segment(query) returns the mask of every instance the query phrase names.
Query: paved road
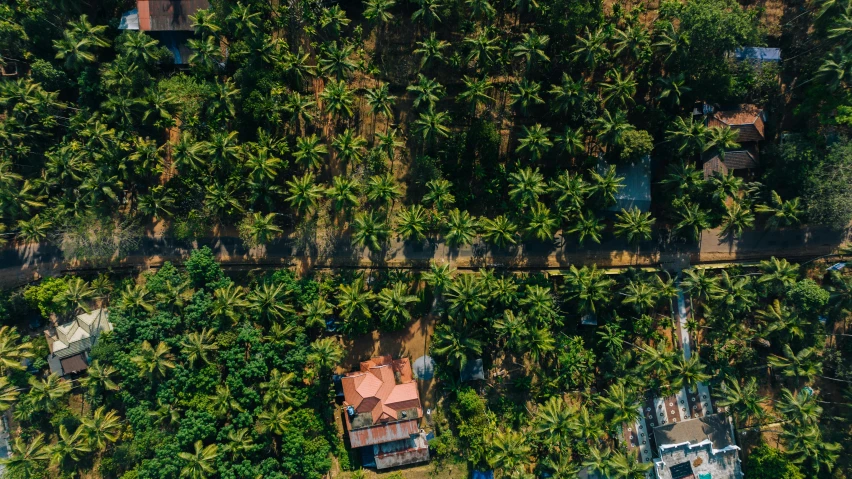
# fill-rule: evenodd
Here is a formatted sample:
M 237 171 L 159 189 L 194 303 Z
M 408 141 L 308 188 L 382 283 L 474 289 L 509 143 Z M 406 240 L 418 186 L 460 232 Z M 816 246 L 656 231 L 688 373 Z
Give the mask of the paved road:
M 158 265 L 165 261 L 182 261 L 195 248 L 209 246 L 226 266 L 232 268 L 296 264 L 304 268 L 323 267 L 426 267 L 430 261 L 448 261 L 461 268 L 493 267 L 543 269 L 567 268 L 570 264 L 596 264 L 602 267 L 649 266 L 664 264 L 683 266 L 696 263 L 757 260 L 774 256 L 793 258 L 810 258 L 829 254 L 848 239 L 848 234 L 819 228 L 773 232 L 753 231 L 735 240 L 719 239 L 715 230 L 706 232 L 698 244 L 649 241 L 632 248 L 622 240 L 609 235 L 599 244 L 588 242 L 581 247 L 573 237 L 563 238 L 559 235 L 551 242 L 527 242 L 512 248 L 496 248 L 481 244 L 455 248 L 448 247 L 444 242 L 424 241 L 416 244 L 393 239 L 382 253 L 372 253 L 366 249 L 353 248 L 346 237 L 323 239 L 320 246 L 302 247 L 297 239 L 291 237 L 282 239 L 262 248 L 248 250 L 236 236 L 221 236 L 193 242 L 179 241 L 169 237 L 150 236 L 143 238 L 140 245 L 120 260 L 83 263 L 64 259 L 61 250 L 54 244 L 35 244 L 6 247 L 0 251 L 0 286 L 9 286 L 30 281 L 38 276 L 55 275 L 68 270 L 138 268 Z

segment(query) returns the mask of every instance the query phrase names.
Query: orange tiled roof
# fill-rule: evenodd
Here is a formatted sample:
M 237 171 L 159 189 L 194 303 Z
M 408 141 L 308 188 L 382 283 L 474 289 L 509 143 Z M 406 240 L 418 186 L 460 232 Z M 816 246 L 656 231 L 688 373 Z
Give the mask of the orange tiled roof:
M 196 14 L 198 10 L 211 8 L 208 0 L 137 0 L 137 6 L 139 21 L 139 29 L 143 31 L 194 31 L 188 16 Z
M 361 363 L 359 371 L 348 374 L 341 379 L 344 395 L 344 405 L 353 407 L 358 414 L 369 414 L 373 417 L 370 426 L 401 419 L 400 412 L 409 409 L 417 408 L 418 418 L 423 414 L 416 383 L 414 383 L 410 362 L 406 358 L 395 360 L 389 355 L 369 359 Z M 352 430 L 352 425 L 347 415 L 347 422 Z
M 708 127 L 727 126 L 738 131 L 738 143 L 763 141 L 765 138 L 764 131 L 765 129 L 762 115 L 763 110 L 754 105 L 745 104 L 734 110 L 714 112 L 708 120 Z

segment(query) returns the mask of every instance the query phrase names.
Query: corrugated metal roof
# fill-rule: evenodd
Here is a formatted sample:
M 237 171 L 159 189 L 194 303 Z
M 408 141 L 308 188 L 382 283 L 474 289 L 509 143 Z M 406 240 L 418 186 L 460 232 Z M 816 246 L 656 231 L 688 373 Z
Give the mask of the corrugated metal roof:
M 781 48 L 749 47 L 745 47 L 743 48 L 738 48 L 735 52 L 735 58 L 738 60 L 745 60 L 763 62 L 763 61 L 772 62 L 777 62 L 781 60 Z
M 118 28 L 122 30 L 139 30 L 139 14 L 138 9 L 134 9 L 124 13 L 121 18 Z
M 360 447 L 405 439 L 419 432 L 418 419 L 411 419 L 409 420 L 401 421 L 363 428 L 350 431 L 349 435 L 351 447 L 355 448 Z
M 624 178 L 624 186 L 615 194 L 616 204 L 608 208 L 609 211 L 619 212 L 623 209 L 628 210 L 635 207 L 644 212 L 649 211 L 651 203 L 651 184 L 650 157 L 646 156 L 642 159 L 630 164 L 616 165 L 616 174 Z M 601 172 L 606 171 L 607 164 L 602 161 L 598 164 Z

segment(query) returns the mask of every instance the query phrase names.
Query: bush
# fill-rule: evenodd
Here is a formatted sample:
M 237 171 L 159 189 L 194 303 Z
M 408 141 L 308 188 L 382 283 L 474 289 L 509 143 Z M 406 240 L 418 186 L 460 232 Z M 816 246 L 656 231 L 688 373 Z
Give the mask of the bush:
M 791 302 L 804 313 L 811 314 L 818 314 L 828 303 L 830 295 L 829 292 L 821 288 L 817 283 L 810 279 L 805 279 L 800 281 L 789 290 L 787 294 Z
M 32 308 L 39 310 L 42 316 L 47 319 L 52 314 L 62 315 L 66 309 L 66 302 L 64 298 L 64 293 L 67 287 L 66 282 L 61 278 L 44 278 L 39 284 L 27 287 L 24 293 L 24 298 Z
M 759 447 L 750 453 L 746 462 L 746 475 L 751 479 L 804 479 L 805 476 L 800 472 L 796 465 L 792 464 L 779 450 L 764 444 Z

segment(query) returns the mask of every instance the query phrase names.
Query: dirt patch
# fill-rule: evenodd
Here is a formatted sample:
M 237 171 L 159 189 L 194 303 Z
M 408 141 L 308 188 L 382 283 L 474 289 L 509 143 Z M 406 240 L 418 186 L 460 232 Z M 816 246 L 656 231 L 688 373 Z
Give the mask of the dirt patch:
M 435 462 L 418 466 L 402 468 L 398 470 L 393 470 L 385 472 L 366 471 L 365 478 L 388 478 L 397 473 L 401 474 L 404 479 L 455 479 L 470 476 L 466 463 L 450 464 L 439 464 Z M 333 475 L 331 477 L 345 479 L 351 477 L 352 472 L 342 472 L 338 475 Z

